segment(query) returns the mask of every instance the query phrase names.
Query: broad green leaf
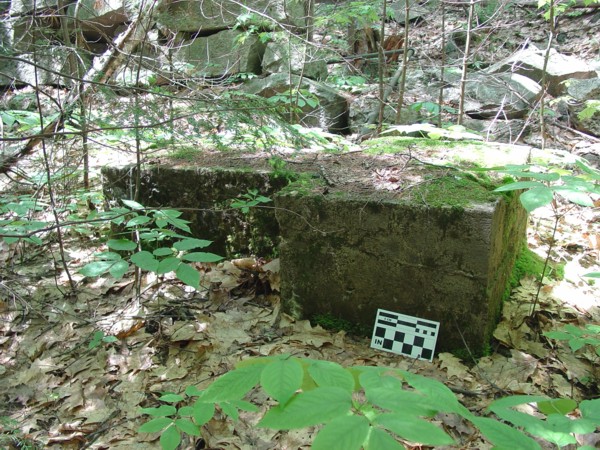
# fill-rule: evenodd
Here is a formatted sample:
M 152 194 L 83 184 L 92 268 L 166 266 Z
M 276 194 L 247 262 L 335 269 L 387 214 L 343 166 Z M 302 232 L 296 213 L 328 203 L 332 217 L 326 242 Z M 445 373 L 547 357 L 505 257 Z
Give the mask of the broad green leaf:
M 364 416 L 349 415 L 336 418 L 327 424 L 319 431 L 314 440 L 311 448 L 314 450 L 360 450 L 367 438 L 370 426 L 368 421 Z
M 130 257 L 131 262 L 132 262 L 137 266 L 143 270 L 152 272 L 156 272 L 159 262 L 150 252 L 146 251 L 141 251 L 134 254 Z
M 249 402 L 242 400 L 236 400 L 228 402 L 237 408 L 244 411 L 251 412 L 258 412 L 259 408 L 255 405 Z
M 109 272 L 115 279 L 119 279 L 122 278 L 129 268 L 129 264 L 125 261 L 123 260 L 119 260 L 121 261 L 116 261 L 112 267 L 110 268 Z
M 162 210 L 156 211 L 156 215 L 159 216 L 164 216 L 168 218 L 177 218 L 181 216 L 183 212 L 176 210 L 164 209 L 166 210 Z
M 141 408 L 142 414 L 150 415 L 156 417 L 164 417 L 168 416 L 173 415 L 178 411 L 174 406 L 170 405 L 160 405 L 159 407 L 153 408 Z
M 172 249 L 167 247 L 161 247 L 155 250 L 151 253 L 155 256 L 160 256 L 158 257 L 173 255 L 173 253 L 174 253 Z
M 184 391 L 186 395 L 191 397 L 193 396 L 197 396 L 201 395 L 203 391 L 198 389 L 196 386 L 190 385 Z
M 369 388 L 365 390 L 366 396 L 369 401 L 375 405 L 381 408 L 396 412 L 401 412 L 406 415 L 432 417 L 441 410 L 436 407 L 435 399 L 431 399 L 424 395 L 414 391 L 400 390 L 391 390 L 387 388 L 378 387 L 376 388 Z
M 544 336 L 557 340 L 570 340 L 573 336 L 570 334 L 563 331 L 552 331 L 548 332 L 543 332 Z
M 178 429 L 174 426 L 170 426 L 162 432 L 161 436 L 159 441 L 163 450 L 176 450 L 181 442 L 181 435 Z
M 262 371 L 260 381 L 263 388 L 267 393 L 281 404 L 285 404 L 301 386 L 303 378 L 304 372 L 302 365 L 295 359 L 288 357 L 284 358 L 278 358 L 265 367 Z
M 577 441 L 571 433 L 573 432 L 572 427 L 577 422 L 561 415 L 554 414 L 549 416 L 545 422 L 541 421 L 542 427 L 537 427 L 532 430 L 527 427 L 525 428 L 529 433 L 542 438 L 549 442 L 553 443 L 559 447 L 577 443 Z M 596 430 L 594 425 L 591 430 L 592 431 Z M 585 431 L 586 433 L 591 431 Z
M 519 197 L 521 203 L 528 212 L 530 212 L 540 207 L 547 205 L 551 203 L 554 197 L 553 190 L 545 186 L 533 188 L 521 193 Z
M 142 225 L 151 221 L 153 220 L 149 217 L 144 215 L 140 215 L 133 218 L 128 221 L 125 226 L 129 228 L 132 227 Z
M 585 400 L 580 403 L 579 407 L 582 417 L 587 419 L 594 420 L 598 423 L 600 423 L 600 399 L 596 399 L 592 400 Z
M 135 210 L 139 210 L 144 209 L 144 206 L 135 201 L 124 199 L 122 199 L 123 204 L 129 208 Z
M 214 415 L 215 411 L 215 407 L 213 403 L 202 403 L 197 400 L 193 406 L 193 412 L 192 416 L 197 426 L 201 426 L 208 422 Z
M 507 171 L 508 174 L 517 178 L 531 178 L 535 180 L 547 181 L 548 182 L 556 181 L 560 179 L 560 174 L 555 172 L 542 173 L 542 172 L 518 171 Z
M 158 432 L 162 430 L 173 423 L 172 419 L 165 417 L 158 417 L 147 422 L 138 428 L 138 432 L 143 433 L 151 433 Z
M 182 256 L 182 259 L 187 261 L 194 262 L 215 262 L 219 261 L 223 259 L 223 257 L 212 253 L 202 252 L 192 252 Z
M 182 251 L 189 250 L 197 248 L 204 248 L 212 244 L 212 241 L 199 239 L 185 239 L 174 243 L 173 245 L 177 250 Z
M 518 190 L 534 188 L 542 187 L 546 187 L 545 185 L 539 182 L 535 181 L 521 181 L 517 182 L 506 184 L 494 189 L 494 192 L 500 192 Z
M 195 269 L 189 265 L 182 262 L 177 268 L 175 273 L 177 278 L 187 285 L 192 287 L 199 290 L 200 273 Z
M 174 423 L 180 431 L 192 436 L 200 436 L 201 434 L 199 429 L 194 423 L 187 419 L 177 419 Z
M 222 402 L 241 399 L 253 388 L 258 384 L 264 366 L 258 365 L 252 365 L 235 369 L 223 375 L 213 382 L 203 393 L 198 399 L 203 402 Z
M 471 421 L 474 425 L 478 427 L 482 434 L 493 444 L 495 449 L 500 450 L 542 450 L 537 442 L 528 437 L 518 430 L 498 421 L 488 418 L 474 416 Z
M 435 406 L 441 411 L 446 412 L 453 412 L 459 414 L 464 417 L 469 418 L 472 414 L 462 405 L 458 401 L 455 395 L 450 389 L 440 382 L 434 379 L 418 375 L 405 371 L 401 371 L 406 381 L 414 388 L 418 391 L 427 395 Z
M 114 261 L 96 261 L 87 264 L 78 271 L 78 272 L 87 277 L 96 277 L 105 273 L 110 270 L 110 268 L 114 265 Z
M 367 371 L 360 371 L 359 379 L 359 383 L 364 389 L 383 388 L 393 391 L 397 391 L 402 390 L 403 382 L 399 377 L 387 374 L 385 370 L 376 371 L 371 370 Z M 356 367 L 350 370 L 356 371 Z
M 174 227 L 187 232 L 191 232 L 191 231 L 188 225 L 189 221 L 180 219 L 172 218 L 167 218 L 167 222 Z
M 219 405 L 223 413 L 228 416 L 235 422 L 239 419 L 239 413 L 236 407 L 234 406 L 229 402 L 220 402 Z
M 588 192 L 581 192 L 572 190 L 562 189 L 554 189 L 560 195 L 569 201 L 578 205 L 588 207 L 593 207 L 594 204 Z
M 387 432 L 381 429 L 377 428 L 372 428 L 367 441 L 364 446 L 364 450 L 406 450 L 404 446 L 398 442 Z
M 495 413 L 503 409 L 510 408 L 520 405 L 528 403 L 534 403 L 552 400 L 547 397 L 542 396 L 516 395 L 514 396 L 505 397 L 494 401 L 491 403 L 488 409 Z
M 104 252 L 101 252 L 93 254 L 95 258 L 107 261 L 117 261 L 122 259 L 121 255 L 118 255 L 120 254 L 113 252 L 108 251 Z
M 347 415 L 352 405 L 352 399 L 351 394 L 339 387 L 324 387 L 322 388 L 317 388 L 311 391 L 301 393 L 292 398 L 285 406 L 277 406 L 268 411 L 261 421 L 259 422 L 258 426 L 278 430 L 285 430 L 302 428 L 327 422 L 337 417 Z
M 181 259 L 174 257 L 168 257 L 159 261 L 156 271 L 157 274 L 163 274 L 171 272 L 176 271 L 180 264 L 182 264 Z
M 435 425 L 420 418 L 408 416 L 400 413 L 383 413 L 374 420 L 374 423 L 380 425 L 407 440 L 413 442 L 432 446 L 441 445 L 449 445 L 454 444 L 454 439 L 447 434 Z
M 318 386 L 322 387 L 329 386 L 338 386 L 350 392 L 354 391 L 355 384 L 354 379 L 350 372 L 339 365 L 330 361 L 316 361 L 308 367 L 308 372 Z
M 165 402 L 172 403 L 176 403 L 184 400 L 185 397 L 181 395 L 172 393 L 165 393 L 159 397 L 159 400 Z

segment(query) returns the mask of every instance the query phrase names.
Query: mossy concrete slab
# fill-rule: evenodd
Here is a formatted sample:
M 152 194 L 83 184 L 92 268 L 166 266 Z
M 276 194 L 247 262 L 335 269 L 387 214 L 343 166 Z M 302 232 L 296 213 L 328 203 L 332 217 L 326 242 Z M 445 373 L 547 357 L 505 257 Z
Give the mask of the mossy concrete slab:
M 493 202 L 475 203 L 465 207 L 433 206 L 418 201 L 408 203 L 390 198 L 362 199 L 350 196 L 330 196 L 288 193 L 276 195 L 277 216 L 281 232 L 280 256 L 281 262 L 282 295 L 288 312 L 297 317 L 329 316 L 362 325 L 365 331 L 372 330 L 378 308 L 441 322 L 437 349 L 441 351 L 463 349 L 466 344 L 473 353 L 480 354 L 488 344 L 500 314 L 502 301 L 516 256 L 525 236 L 526 216 L 516 198 L 498 198 Z M 303 221 L 288 211 L 302 215 Z
M 178 162 L 161 158 L 157 165 L 142 170 L 139 201 L 147 206 L 183 209 L 195 236 L 216 242 L 209 250 L 223 255 L 250 254 L 265 256 L 279 252 L 281 262 L 282 300 L 287 311 L 297 317 L 328 316 L 360 325 L 367 334 L 372 328 L 378 308 L 441 322 L 437 351 L 468 348 L 475 354 L 481 354 L 488 344 L 497 320 L 515 259 L 525 236 L 526 215 L 516 196 L 493 194 L 494 185 L 487 177 L 456 170 L 457 160 L 497 155 L 494 164 L 499 164 L 503 150 L 496 146 L 477 145 L 480 151 L 466 151 L 461 146 L 417 148 L 412 141 L 403 147 L 400 141 L 389 139 L 373 152 L 373 147 L 358 152 L 335 154 L 307 154 L 279 156 L 274 163 L 272 153 L 251 155 L 197 152 L 193 158 Z M 109 198 L 131 198 L 136 172 L 131 168 L 104 168 L 105 192 Z M 268 208 L 252 210 L 250 217 L 230 208 L 228 202 L 252 189 L 275 200 Z M 521 164 L 528 156 L 528 152 L 512 148 L 505 164 Z

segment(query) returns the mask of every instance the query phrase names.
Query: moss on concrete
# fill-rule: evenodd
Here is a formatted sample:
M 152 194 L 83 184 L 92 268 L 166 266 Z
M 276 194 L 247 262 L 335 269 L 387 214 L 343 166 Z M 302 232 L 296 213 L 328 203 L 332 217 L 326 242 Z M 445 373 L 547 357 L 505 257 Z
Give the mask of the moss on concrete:
M 452 174 L 443 176 L 434 176 L 430 180 L 426 180 L 414 188 L 411 192 L 411 201 L 423 201 L 428 205 L 434 207 L 442 207 L 447 206 L 455 208 L 464 208 L 474 204 L 491 203 L 497 201 L 500 195 L 492 190 L 497 186 L 479 179 L 470 174 L 454 170 Z
M 382 137 L 366 141 L 364 151 L 368 154 L 392 154 L 405 151 L 408 147 L 425 148 L 455 148 L 460 147 L 461 149 L 475 147 L 483 147 L 484 143 L 477 141 L 455 141 L 437 140 L 426 138 L 420 138 L 404 136 L 394 136 L 392 137 Z

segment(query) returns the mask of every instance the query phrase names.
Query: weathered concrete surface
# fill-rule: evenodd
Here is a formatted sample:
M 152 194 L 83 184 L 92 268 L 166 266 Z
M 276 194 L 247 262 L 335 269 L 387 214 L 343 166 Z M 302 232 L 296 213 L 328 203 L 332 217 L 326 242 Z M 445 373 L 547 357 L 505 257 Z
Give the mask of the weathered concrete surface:
M 372 329 L 378 308 L 438 321 L 441 325 L 437 351 L 464 348 L 463 338 L 472 352 L 481 353 L 493 333 L 501 307 L 501 302 L 518 248 L 525 234 L 526 217 L 516 198 L 509 200 L 502 198 L 492 203 L 478 204 L 463 208 L 433 207 L 418 202 L 407 204 L 390 198 L 364 199 L 333 196 L 278 194 L 276 198 L 277 216 L 281 231 L 280 259 L 281 263 L 282 297 L 286 302 L 288 312 L 297 317 L 310 317 L 326 314 Z M 286 210 L 301 214 L 307 221 L 300 221 Z
M 490 165 L 523 163 L 529 152 L 525 147 L 465 144 L 451 148 L 431 148 L 402 151 L 400 137 L 371 141 L 361 153 L 308 155 L 289 158 L 285 171 L 274 172 L 267 160 L 272 155 L 250 156 L 215 152 L 211 158 L 198 151 L 198 159 L 178 166 L 161 159 L 159 166 L 142 171 L 140 202 L 145 205 L 196 209 L 184 211 L 197 237 L 216 241 L 208 250 L 216 253 L 270 255 L 278 244 L 281 268 L 281 295 L 285 310 L 297 317 L 312 318 L 319 315 L 329 315 L 361 325 L 371 331 L 377 309 L 381 308 L 441 322 L 437 351 L 456 350 L 467 346 L 473 353 L 480 353 L 488 344 L 497 320 L 514 261 L 525 235 L 526 215 L 516 196 L 505 196 L 492 193 L 486 183 L 447 166 L 466 158 L 481 165 L 484 159 Z M 274 198 L 275 209 L 256 209 L 249 217 L 228 208 L 229 201 L 251 189 Z M 133 175 L 125 168 L 104 168 L 105 195 L 117 199 L 130 196 Z M 287 186 L 291 173 L 300 178 Z M 392 154 L 383 153 L 395 148 L 399 152 Z
M 194 236 L 213 241 L 209 251 L 222 255 L 232 256 L 240 254 L 272 255 L 278 244 L 279 229 L 272 209 L 254 209 L 247 215 L 242 214 L 240 210 L 228 207 L 232 200 L 251 189 L 258 189 L 262 195 L 270 195 L 283 187 L 288 182 L 264 170 L 250 171 L 246 169 L 215 167 L 210 168 L 196 167 L 152 167 L 142 171 L 139 202 L 148 207 L 169 207 L 184 210 L 183 218 L 191 221 L 190 227 Z M 135 170 L 131 167 L 122 167 L 118 168 L 104 167 L 102 171 L 105 196 L 110 199 L 131 198 L 135 181 Z

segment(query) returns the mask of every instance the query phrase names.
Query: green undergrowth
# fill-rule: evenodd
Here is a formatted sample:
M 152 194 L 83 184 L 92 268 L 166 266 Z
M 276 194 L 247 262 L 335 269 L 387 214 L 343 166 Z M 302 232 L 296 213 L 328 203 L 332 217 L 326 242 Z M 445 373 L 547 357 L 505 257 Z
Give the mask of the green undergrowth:
M 410 148 L 456 148 L 458 147 L 467 149 L 473 146 L 480 147 L 484 145 L 478 141 L 467 141 L 463 140 L 459 141 L 437 140 L 426 138 L 422 138 L 403 136 L 394 136 L 392 137 L 382 137 L 369 140 L 364 143 L 364 152 L 367 154 L 393 154 L 405 151 Z
M 468 173 L 457 171 L 449 175 L 441 176 L 433 176 L 430 180 L 426 180 L 422 183 L 410 191 L 410 196 L 411 200 L 424 200 L 427 205 L 433 207 L 442 207 L 446 206 L 453 207 L 464 208 L 474 204 L 491 203 L 495 202 L 500 196 L 496 193 L 492 192 L 497 186 L 490 182 L 488 179 L 480 178 Z
M 541 280 L 544 267 L 544 259 L 528 248 L 525 243 L 521 248 L 515 262 L 514 267 L 509 280 L 510 289 L 517 287 L 522 279 L 529 276 L 534 276 L 536 279 Z M 554 263 L 550 262 L 543 276 L 556 280 L 561 280 L 564 276 L 564 264 Z
M 367 327 L 335 316 L 331 314 L 319 314 L 312 317 L 310 321 L 314 325 L 318 325 L 327 330 L 335 332 L 344 331 L 349 334 L 357 336 L 365 336 L 370 337 L 372 330 Z

